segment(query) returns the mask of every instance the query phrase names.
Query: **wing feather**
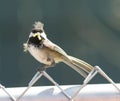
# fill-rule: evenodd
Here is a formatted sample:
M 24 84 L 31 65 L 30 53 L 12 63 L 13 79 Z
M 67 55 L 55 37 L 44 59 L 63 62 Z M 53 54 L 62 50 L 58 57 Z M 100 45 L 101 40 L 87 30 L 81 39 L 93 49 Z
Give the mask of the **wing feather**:
M 57 45 L 53 43 L 49 40 L 44 40 L 43 43 L 43 45 L 51 49 L 52 50 L 57 52 L 61 54 L 62 55 L 67 56 L 67 53 L 61 48 Z

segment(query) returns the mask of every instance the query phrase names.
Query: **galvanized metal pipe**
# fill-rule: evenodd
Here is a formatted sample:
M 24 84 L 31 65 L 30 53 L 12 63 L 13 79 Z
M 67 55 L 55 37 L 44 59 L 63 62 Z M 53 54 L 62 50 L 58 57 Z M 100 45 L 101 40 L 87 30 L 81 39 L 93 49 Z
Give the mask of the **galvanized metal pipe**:
M 88 84 L 87 86 L 83 88 L 75 98 L 74 101 L 120 101 L 120 92 L 118 92 L 112 84 Z M 69 101 L 65 96 L 57 87 L 53 86 L 40 86 L 38 87 L 31 87 L 31 89 L 29 89 L 27 93 L 19 100 L 21 101 Z M 63 86 L 60 86 L 67 94 L 71 96 L 79 89 L 80 85 L 67 85 Z M 18 87 L 16 88 L 6 88 L 7 91 L 17 99 L 22 92 L 27 88 L 25 87 Z M 0 90 L 0 101 L 11 101 L 11 100 L 7 94 L 1 89 Z M 117 85 L 120 89 L 120 84 L 118 84 Z

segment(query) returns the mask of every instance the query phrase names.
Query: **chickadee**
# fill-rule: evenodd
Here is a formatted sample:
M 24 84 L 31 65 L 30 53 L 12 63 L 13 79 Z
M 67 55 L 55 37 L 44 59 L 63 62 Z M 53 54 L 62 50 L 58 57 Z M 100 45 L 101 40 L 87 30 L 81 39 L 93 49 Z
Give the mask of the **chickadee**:
M 43 63 L 45 66 L 45 68 L 53 66 L 57 63 L 62 62 L 63 62 L 72 68 L 80 74 L 85 78 L 86 78 L 87 74 L 91 72 L 91 69 L 92 71 L 94 67 L 87 63 L 81 60 L 69 55 L 61 48 L 57 45 L 51 42 L 47 37 L 43 28 L 44 25 L 40 22 L 35 22 L 34 27 L 32 30 L 26 43 L 23 44 L 24 48 L 25 51 L 29 51 L 30 54 L 37 60 L 41 63 Z

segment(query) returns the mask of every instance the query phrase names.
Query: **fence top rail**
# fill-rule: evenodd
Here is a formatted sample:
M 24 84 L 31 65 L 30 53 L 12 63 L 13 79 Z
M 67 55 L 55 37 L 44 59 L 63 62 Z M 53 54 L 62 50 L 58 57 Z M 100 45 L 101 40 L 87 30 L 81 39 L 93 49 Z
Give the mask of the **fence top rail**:
M 107 100 L 112 101 L 120 101 L 120 92 L 117 91 L 112 84 L 89 84 L 84 88 L 82 89 L 74 100 L 77 101 L 102 101 L 100 100 L 105 101 Z M 61 92 L 56 86 L 38 86 L 36 87 L 31 87 L 29 91 L 19 100 L 22 101 L 40 101 L 38 100 L 43 101 L 62 101 L 60 100 L 64 101 L 68 101 L 68 100 Z M 61 85 L 60 87 L 68 94 L 71 96 L 74 94 L 77 89 L 79 89 L 80 85 Z M 6 88 L 7 91 L 16 98 L 24 91 L 26 87 L 15 87 L 11 88 Z M 0 90 L 0 101 L 11 101 L 6 93 L 1 89 Z M 120 89 L 120 84 L 118 84 L 117 85 Z

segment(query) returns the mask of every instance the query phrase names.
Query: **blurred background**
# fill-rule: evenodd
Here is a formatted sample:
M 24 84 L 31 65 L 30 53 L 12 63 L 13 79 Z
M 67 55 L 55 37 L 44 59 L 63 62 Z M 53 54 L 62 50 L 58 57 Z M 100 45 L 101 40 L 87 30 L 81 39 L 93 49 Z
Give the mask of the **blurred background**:
M 57 44 L 61 47 L 69 54 L 85 61 L 94 66 L 98 65 L 116 82 L 120 82 L 120 0 L 1 0 L 0 3 L 0 82 L 5 86 L 10 87 L 27 86 L 27 84 L 31 79 L 41 65 L 41 64 L 36 61 L 29 53 L 23 53 L 23 43 L 27 41 L 30 32 L 32 28 L 35 21 L 40 21 L 44 23 L 44 28 L 50 40 Z M 55 66 L 55 67 L 47 69 L 48 74 L 52 76 L 55 81 L 62 85 L 73 84 L 80 84 L 84 79 L 75 71 L 64 64 L 60 63 Z M 98 75 L 89 83 L 108 83 L 104 78 Z M 52 85 L 46 78 L 42 77 L 35 85 Z

